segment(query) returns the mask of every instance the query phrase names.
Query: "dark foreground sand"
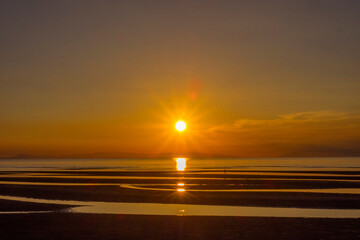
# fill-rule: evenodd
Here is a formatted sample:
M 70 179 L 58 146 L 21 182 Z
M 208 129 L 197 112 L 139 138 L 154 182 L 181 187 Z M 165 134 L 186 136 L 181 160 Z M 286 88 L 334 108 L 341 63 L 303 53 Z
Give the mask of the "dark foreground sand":
M 123 188 L 119 186 L 43 186 L 21 185 L 0 185 L 0 191 L 1 195 L 39 198 L 48 199 L 73 200 L 90 201 L 121 202 L 128 202 L 169 203 L 192 204 L 225 205 L 244 206 L 279 207 L 316 208 L 360 209 L 360 195 L 352 194 L 336 194 L 314 193 L 260 192 L 188 192 L 180 193 L 173 191 L 140 190 Z
M 48 204 L 37 203 L 25 202 L 14 201 L 6 200 L 2 200 L 1 198 L 0 203 L 0 212 L 10 212 L 37 211 L 59 211 L 68 209 L 73 206 L 68 205 Z
M 156 216 L 122 215 L 83 214 L 61 213 L 46 214 L 6 215 L 0 215 L 0 235 L 2 240 L 13 239 L 51 239 L 55 240 L 72 239 L 80 240 L 99 239 L 171 239 L 178 240 L 187 239 L 191 240 L 202 239 L 206 240 L 211 239 L 290 239 L 294 240 L 301 239 L 360 239 L 360 219 L 313 219 L 291 218 L 265 218 L 243 217 L 204 217 Z

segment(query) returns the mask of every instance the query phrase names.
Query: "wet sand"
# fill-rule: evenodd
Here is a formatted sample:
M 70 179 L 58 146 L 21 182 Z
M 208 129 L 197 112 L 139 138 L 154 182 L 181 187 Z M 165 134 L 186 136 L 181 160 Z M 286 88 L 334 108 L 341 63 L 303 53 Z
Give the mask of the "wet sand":
M 343 194 L 288 192 L 221 192 L 211 191 L 217 189 L 288 189 L 360 188 L 359 172 L 324 172 L 307 174 L 296 172 L 295 174 L 271 172 L 270 174 L 235 172 L 224 174 L 219 171 L 212 173 L 201 171 L 182 173 L 174 171 L 80 171 L 17 172 L 1 172 L 0 177 L 0 191 L 1 195 L 49 199 L 116 202 L 201 204 L 243 206 L 284 207 L 334 209 L 360 209 L 360 194 Z M 57 211 L 49 213 L 0 214 L 0 227 L 1 239 L 358 239 L 360 235 L 360 218 L 354 219 L 307 218 L 241 217 L 159 216 L 104 214 L 87 214 L 63 212 L 58 212 L 69 209 L 69 205 L 46 204 L 0 200 L 0 211 Z M 194 191 L 176 192 L 178 182 L 184 183 L 184 189 Z M 134 185 L 141 185 L 144 189 L 126 188 L 125 184 Z M 51 185 L 51 183 L 70 184 L 66 186 Z M 27 182 L 30 186 L 15 182 L 19 181 Z M 37 183 L 45 183 L 50 185 L 31 185 Z M 86 185 L 77 186 L 72 183 L 81 183 Z M 4 184 L 5 180 L 16 184 Z M 210 191 L 196 191 L 205 189 Z
M 3 172 L 0 176 L 0 193 L 3 195 L 42 198 L 47 199 L 94 201 L 121 202 L 176 203 L 246 206 L 281 207 L 326 208 L 355 209 L 360 208 L 360 194 L 321 193 L 311 192 L 287 192 L 286 190 L 293 190 L 301 189 L 310 191 L 314 189 L 360 189 L 360 172 L 356 171 L 348 172 L 332 171 L 312 172 L 256 172 L 232 171 L 225 174 L 221 171 L 189 171 L 185 172 L 169 171 L 144 171 L 60 170 L 62 171 Z M 176 191 L 178 182 L 183 183 L 185 192 L 180 193 Z M 14 184 L 5 184 L 10 183 L 22 182 L 35 185 Z M 234 190 L 249 190 L 250 192 L 235 192 Z M 227 190 L 223 192 L 216 192 L 220 189 Z M 260 192 L 251 192 L 256 189 Z M 64 186 L 55 184 L 68 184 Z M 49 184 L 47 185 L 36 185 L 37 184 Z M 285 192 L 275 192 L 281 190 Z
M 49 204 L 44 204 L 27 202 L 23 202 L 6 200 L 0 199 L 0 212 L 17 212 L 38 211 L 57 211 L 64 210 L 68 209 L 72 207 L 71 205 L 67 205 Z
M 356 209 L 360 208 L 360 196 L 349 194 L 327 194 L 305 193 L 288 193 L 284 192 L 276 193 L 260 193 L 256 192 L 244 193 L 231 192 L 227 193 L 209 192 L 189 192 L 179 193 L 175 191 L 169 192 L 165 191 L 143 190 L 130 189 L 113 186 L 35 186 L 10 185 L 0 185 L 0 191 L 2 195 L 30 197 L 48 199 L 94 201 L 117 202 L 125 202 L 170 203 L 193 204 L 227 205 L 240 206 L 284 207 L 322 208 Z
M 301 239 L 346 239 L 351 240 L 358 239 L 360 235 L 360 219 L 316 219 L 294 218 L 264 218 L 242 217 L 191 217 L 123 215 L 81 214 L 51 213 L 46 214 L 4 215 L 0 215 L 0 224 L 1 239 L 51 239 L 55 240 L 72 239 L 82 240 L 95 239 L 169 239 L 182 240 L 187 239 L 191 240 L 202 239 L 226 239 L 230 240 L 247 239 L 290 239 L 294 240 Z

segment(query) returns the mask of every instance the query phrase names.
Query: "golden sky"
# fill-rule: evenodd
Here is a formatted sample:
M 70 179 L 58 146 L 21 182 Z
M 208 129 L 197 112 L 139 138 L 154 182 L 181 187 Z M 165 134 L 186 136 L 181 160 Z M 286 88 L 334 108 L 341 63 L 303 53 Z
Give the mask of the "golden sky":
M 360 73 L 358 65 L 360 58 L 360 21 L 359 17 L 360 3 L 356 1 L 330 1 L 75 1 L 1 1 L 0 6 L 0 53 L 0 158 L 21 154 L 59 156 L 102 153 L 108 156 L 160 156 L 164 155 L 265 157 L 290 156 L 360 156 Z M 174 124 L 179 118 L 187 122 L 187 130 L 181 133 L 175 131 Z

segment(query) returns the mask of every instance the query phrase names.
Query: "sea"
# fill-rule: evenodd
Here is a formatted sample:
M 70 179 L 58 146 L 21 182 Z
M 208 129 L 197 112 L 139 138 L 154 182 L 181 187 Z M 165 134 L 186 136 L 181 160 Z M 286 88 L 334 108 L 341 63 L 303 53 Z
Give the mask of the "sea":
M 360 170 L 360 157 L 322 157 L 310 158 L 237 158 L 198 159 L 186 158 L 152 159 L 0 159 L 0 171 L 30 171 L 53 170 L 85 170 L 87 169 L 100 170 L 176 170 L 179 162 L 183 163 L 186 170 L 222 170 L 271 171 L 356 171 Z

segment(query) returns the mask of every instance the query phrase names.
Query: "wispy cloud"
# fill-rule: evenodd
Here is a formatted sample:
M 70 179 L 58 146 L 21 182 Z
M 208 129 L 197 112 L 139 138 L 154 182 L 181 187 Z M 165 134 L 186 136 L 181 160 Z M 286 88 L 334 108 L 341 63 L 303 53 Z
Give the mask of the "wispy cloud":
M 212 142 L 223 143 L 222 147 L 239 155 L 264 156 L 268 155 L 275 156 L 300 155 L 313 156 L 325 155 L 339 156 L 360 155 L 360 112 L 315 111 L 313 112 L 305 112 L 283 115 L 273 119 L 262 120 L 252 119 L 239 119 L 232 124 L 215 126 L 207 130 Z

